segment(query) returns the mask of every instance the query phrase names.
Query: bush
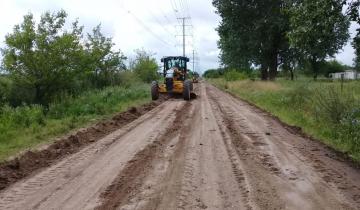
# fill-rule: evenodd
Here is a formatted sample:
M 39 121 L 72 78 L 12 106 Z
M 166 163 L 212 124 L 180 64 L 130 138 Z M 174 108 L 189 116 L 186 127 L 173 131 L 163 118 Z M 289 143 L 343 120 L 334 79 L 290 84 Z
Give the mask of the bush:
M 72 116 L 99 115 L 109 114 L 113 112 L 118 111 L 119 107 L 116 105 L 130 101 L 135 101 L 141 99 L 146 98 L 149 94 L 146 87 L 142 84 L 134 84 L 131 88 L 121 87 L 110 87 L 102 89 L 103 90 L 90 91 L 83 93 L 80 97 L 64 96 L 60 102 L 55 102 L 49 105 L 48 117 L 55 119 L 59 119 Z
M 309 87 L 306 83 L 302 83 L 295 85 L 292 89 L 287 91 L 284 95 L 285 100 L 284 102 L 291 107 L 302 109 L 303 109 L 311 98 L 312 94 L 313 94 Z
M 141 83 L 141 81 L 139 77 L 132 71 L 128 70 L 121 72 L 119 76 L 120 76 L 120 78 L 119 85 L 125 87 L 125 88 L 129 88 L 135 84 Z
M 44 120 L 44 111 L 43 107 L 39 105 L 25 106 L 24 106 L 13 108 L 7 105 L 2 107 L 0 114 L 0 126 L 3 128 L 13 127 L 17 128 L 28 127 L 33 124 L 42 125 L 45 123 Z
M 331 73 L 335 73 L 344 71 L 345 70 L 349 69 L 350 68 L 346 66 L 335 60 L 330 60 L 332 61 L 325 61 L 320 64 L 320 72 L 322 72 L 325 77 L 329 77 Z
M 4 104 L 8 101 L 10 94 L 12 84 L 10 79 L 9 78 L 4 76 L 0 76 L 0 106 Z
M 230 70 L 225 72 L 224 77 L 226 81 L 233 81 L 244 80 L 248 78 L 248 75 L 246 73 L 237 71 L 235 70 Z
M 356 108 L 345 114 L 343 118 L 340 122 L 339 134 L 339 140 L 348 145 L 348 149 L 354 153 L 360 153 L 360 108 Z
M 355 104 L 355 99 L 353 94 L 351 90 L 342 91 L 339 87 L 327 86 L 328 87 L 319 88 L 315 90 L 314 100 L 315 110 L 316 117 L 320 117 L 326 120 L 330 120 L 333 124 L 339 123 L 346 113 L 348 113 Z
M 158 79 L 159 75 L 158 75 L 157 71 L 159 67 L 155 59 L 156 58 L 153 58 L 151 53 L 147 52 L 144 50 L 136 50 L 136 57 L 135 61 L 133 65 L 133 70 L 136 75 L 144 82 L 149 83 L 153 81 Z
M 206 78 L 219 78 L 223 75 L 223 71 L 218 69 L 212 69 L 205 71 L 203 75 Z

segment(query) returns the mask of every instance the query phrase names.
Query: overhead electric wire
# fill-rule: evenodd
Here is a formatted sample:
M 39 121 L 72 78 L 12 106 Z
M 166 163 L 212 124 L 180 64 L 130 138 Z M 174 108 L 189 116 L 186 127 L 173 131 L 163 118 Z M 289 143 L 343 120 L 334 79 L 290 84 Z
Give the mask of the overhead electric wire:
M 125 10 L 128 14 L 132 15 L 135 20 L 147 31 L 154 37 L 159 40 L 159 42 L 163 43 L 163 44 L 168 46 L 172 46 L 172 45 L 159 36 L 150 29 L 144 22 L 133 13 L 130 10 L 126 9 L 124 5 L 121 5 L 121 8 Z
M 149 10 L 148 12 L 150 13 L 153 18 L 157 23 L 161 27 L 169 34 L 175 39 L 175 34 L 167 29 L 156 16 L 156 15 Z
M 169 25 L 171 25 L 172 24 L 169 18 L 164 12 L 163 10 L 159 8 L 159 10 L 162 14 L 166 20 Z

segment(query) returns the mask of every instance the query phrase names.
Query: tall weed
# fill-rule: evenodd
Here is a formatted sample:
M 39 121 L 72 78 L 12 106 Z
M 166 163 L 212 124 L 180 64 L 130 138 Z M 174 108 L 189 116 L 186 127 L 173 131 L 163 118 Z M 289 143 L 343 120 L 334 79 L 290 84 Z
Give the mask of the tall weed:
M 226 81 L 233 81 L 244 80 L 248 78 L 248 76 L 245 72 L 241 72 L 234 70 L 230 70 L 225 72 L 224 77 Z
M 341 90 L 341 88 L 334 86 L 324 86 L 314 90 L 314 95 L 313 99 L 315 112 L 316 116 L 330 121 L 335 124 L 340 122 L 341 119 L 343 119 L 344 115 L 350 111 L 355 105 L 355 98 L 353 92 L 350 90 Z
M 359 105 L 358 107 L 345 114 L 341 121 L 340 120 L 339 135 L 339 139 L 343 144 L 348 145 L 347 148 L 349 150 L 356 154 L 360 153 L 360 110 Z

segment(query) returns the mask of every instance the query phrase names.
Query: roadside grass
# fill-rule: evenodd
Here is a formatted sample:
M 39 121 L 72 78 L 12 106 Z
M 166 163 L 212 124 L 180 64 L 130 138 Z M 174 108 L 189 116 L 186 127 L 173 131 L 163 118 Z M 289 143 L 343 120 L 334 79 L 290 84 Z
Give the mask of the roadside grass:
M 148 89 L 148 85 L 140 83 L 125 87 L 110 87 L 100 90 L 95 90 L 84 93 L 77 97 L 66 96 L 62 97 L 61 102 L 54 102 L 47 108 L 37 105 L 23 106 L 15 108 L 7 106 L 0 107 L 0 162 L 24 150 L 33 148 L 51 142 L 57 137 L 65 134 L 71 131 L 94 123 L 100 120 L 109 118 L 115 113 L 124 111 L 133 106 L 138 106 L 150 101 L 150 97 Z
M 221 89 L 232 93 L 250 102 L 255 104 L 276 116 L 286 123 L 297 126 L 302 128 L 304 132 L 313 136 L 336 150 L 346 153 L 355 161 L 360 162 L 360 81 L 345 82 L 342 86 L 340 82 L 331 82 L 327 81 L 315 82 L 309 79 L 302 78 L 296 81 L 292 81 L 280 79 L 275 82 L 268 82 L 244 80 L 238 81 L 227 81 L 224 79 L 220 78 L 218 79 L 210 79 L 209 81 Z

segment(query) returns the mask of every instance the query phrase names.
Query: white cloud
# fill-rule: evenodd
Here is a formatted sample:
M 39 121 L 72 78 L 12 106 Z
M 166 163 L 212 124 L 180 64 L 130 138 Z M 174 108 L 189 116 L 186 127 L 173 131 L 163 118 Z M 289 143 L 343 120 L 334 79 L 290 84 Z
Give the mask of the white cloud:
M 337 60 L 338 60 L 344 64 L 351 66 L 354 64 L 355 53 L 354 49 L 351 45 L 351 42 L 354 37 L 356 34 L 356 30 L 359 26 L 355 23 L 352 23 L 349 30 L 351 38 L 345 47 L 335 56 Z
M 200 64 L 201 70 L 218 66 L 217 59 L 211 60 L 202 57 L 208 57 L 205 52 L 210 51 L 216 51 L 217 34 L 214 30 L 218 23 L 218 18 L 213 12 L 213 8 L 210 1 L 206 0 L 195 1 L 191 2 L 187 0 L 159 0 L 155 1 L 139 0 L 128 1 L 110 0 L 95 1 L 87 0 L 57 0 L 53 1 L 43 0 L 2 0 L 1 4 L 2 10 L 0 14 L 0 40 L 3 46 L 4 38 L 6 34 L 11 32 L 14 25 L 20 23 L 24 15 L 31 11 L 37 19 L 46 11 L 55 11 L 63 9 L 69 14 L 68 22 L 72 22 L 78 17 L 81 24 L 85 26 L 85 31 L 90 32 L 93 27 L 100 23 L 102 24 L 103 31 L 107 36 L 112 36 L 117 48 L 121 49 L 124 53 L 131 56 L 135 49 L 143 48 L 154 52 L 158 58 L 168 55 L 182 55 L 181 41 L 181 37 L 175 36 L 181 34 L 181 28 L 178 27 L 179 23 L 176 18 L 189 13 L 196 32 L 194 42 L 191 37 L 187 37 L 187 43 L 195 45 L 198 51 L 199 61 L 205 60 Z M 186 2 L 189 3 L 188 12 L 184 12 L 180 9 L 182 4 Z M 193 47 L 187 45 L 187 55 L 191 57 Z M 199 44 L 203 42 L 206 46 Z M 174 12 L 174 8 L 179 11 Z M 188 26 L 186 30 L 191 30 Z
M 131 57 L 134 53 L 135 49 L 143 48 L 156 53 L 157 58 L 168 55 L 182 55 L 181 41 L 181 37 L 175 36 L 181 34 L 181 28 L 177 26 L 179 22 L 176 18 L 182 16 L 186 16 L 190 15 L 192 19 L 188 24 L 192 23 L 194 30 L 186 29 L 194 35 L 194 39 L 187 37 L 187 44 L 193 44 L 197 52 L 197 56 L 200 63 L 199 68 L 200 72 L 210 68 L 216 68 L 219 64 L 217 42 L 219 38 L 215 28 L 218 26 L 220 18 L 215 12 L 210 0 L 199 0 L 195 1 L 185 0 L 159 0 L 155 1 L 143 0 L 52 0 L 1 0 L 0 27 L 0 47 L 3 46 L 4 38 L 6 34 L 11 32 L 14 25 L 21 22 L 23 15 L 31 11 L 37 18 L 46 11 L 56 11 L 63 8 L 69 15 L 68 21 L 71 22 L 78 18 L 81 24 L 85 26 L 85 31 L 90 32 L 93 27 L 100 23 L 102 24 L 103 32 L 108 36 L 112 36 L 117 48 L 121 49 L 126 55 Z M 343 51 L 336 56 L 341 62 L 350 65 L 354 56 L 352 47 L 349 44 Z M 189 45 L 186 52 L 191 59 L 193 47 Z M 188 5 L 185 12 L 181 9 L 186 1 Z M 352 26 L 351 32 L 355 32 L 355 26 Z

